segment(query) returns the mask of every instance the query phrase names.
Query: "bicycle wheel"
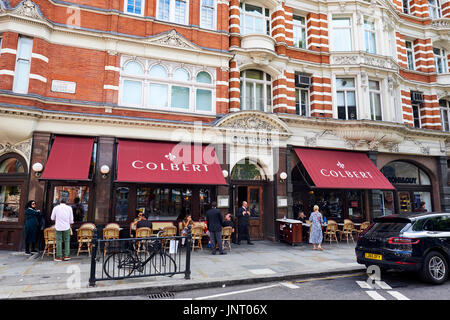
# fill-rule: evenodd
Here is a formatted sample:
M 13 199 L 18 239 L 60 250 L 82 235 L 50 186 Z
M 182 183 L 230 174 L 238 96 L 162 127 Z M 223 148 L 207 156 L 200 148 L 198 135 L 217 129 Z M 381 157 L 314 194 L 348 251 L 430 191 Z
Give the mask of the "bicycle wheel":
M 103 268 L 104 272 L 108 278 L 118 278 L 118 279 L 127 277 L 131 275 L 135 268 L 135 260 L 129 252 L 117 252 L 109 255 L 106 259 L 103 264 Z
M 164 252 L 158 252 L 153 255 L 150 261 L 150 263 L 154 273 L 157 274 L 165 275 L 171 277 L 175 274 L 177 270 L 177 266 L 175 260 L 168 254 Z

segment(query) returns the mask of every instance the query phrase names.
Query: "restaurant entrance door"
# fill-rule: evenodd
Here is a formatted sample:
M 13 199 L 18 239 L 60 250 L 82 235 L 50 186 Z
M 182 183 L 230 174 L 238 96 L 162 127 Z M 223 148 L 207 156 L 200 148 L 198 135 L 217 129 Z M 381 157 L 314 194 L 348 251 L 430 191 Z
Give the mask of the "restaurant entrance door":
M 235 198 L 234 208 L 235 206 L 235 216 L 245 200 L 248 204 L 248 210 L 250 211 L 249 228 L 250 238 L 253 240 L 263 240 L 263 186 L 245 185 L 233 185 L 233 189 L 235 190 L 234 200 Z

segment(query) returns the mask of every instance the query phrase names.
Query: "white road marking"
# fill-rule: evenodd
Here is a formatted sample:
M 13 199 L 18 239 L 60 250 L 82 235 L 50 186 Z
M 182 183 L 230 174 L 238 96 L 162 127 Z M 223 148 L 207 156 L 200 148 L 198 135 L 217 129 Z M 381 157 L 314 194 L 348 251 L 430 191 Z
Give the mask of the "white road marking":
M 194 300 L 203 300 L 208 299 L 225 296 L 230 295 L 245 293 L 255 291 L 262 290 L 274 287 L 279 286 L 279 284 L 274 284 L 276 285 L 273 285 L 261 287 L 249 289 L 237 291 L 224 293 L 215 295 L 194 298 Z
M 366 289 L 373 289 L 375 288 L 368 283 L 369 282 L 363 281 L 356 281 L 356 282 L 361 288 Z
M 280 284 L 287 287 L 293 289 L 295 289 L 300 288 L 298 286 L 292 283 L 288 282 L 281 282 Z
M 381 289 L 390 290 L 392 289 L 388 284 L 383 281 L 375 281 L 375 284 L 381 288 Z
M 386 298 L 385 298 L 375 291 L 365 291 L 372 299 L 377 300 L 386 300 Z
M 411 300 L 399 292 L 397 291 L 388 291 L 389 295 L 390 294 L 398 300 Z

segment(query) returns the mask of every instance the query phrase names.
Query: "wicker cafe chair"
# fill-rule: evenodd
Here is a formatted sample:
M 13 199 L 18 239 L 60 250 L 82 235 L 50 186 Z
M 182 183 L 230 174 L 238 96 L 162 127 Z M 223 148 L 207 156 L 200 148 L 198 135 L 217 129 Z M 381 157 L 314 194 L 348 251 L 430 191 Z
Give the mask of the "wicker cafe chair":
M 366 221 L 362 223 L 359 230 L 355 230 L 358 237 L 365 229 L 366 229 L 370 226 L 370 222 L 368 221 Z
M 333 220 L 329 220 L 327 224 L 326 231 L 325 229 L 324 236 L 324 241 L 329 240 L 331 245 L 331 241 L 336 241 L 337 244 L 338 242 L 337 235 L 338 227 L 337 223 Z
M 344 236 L 345 236 L 348 244 L 349 239 L 351 239 L 354 243 L 353 232 L 354 226 L 353 222 L 349 221 L 351 222 L 346 221 L 348 222 L 344 222 L 344 225 L 342 231 L 339 231 L 340 237 L 341 242 Z
M 232 227 L 229 226 L 227 227 L 222 228 L 222 248 L 224 248 L 224 249 L 228 247 L 231 252 L 231 241 Z
M 88 252 L 89 256 L 91 255 L 92 244 L 92 240 L 95 227 L 96 226 L 92 223 L 83 223 L 77 231 L 77 235 L 78 247 L 77 256 L 78 256 L 80 252 Z M 83 249 L 83 245 L 85 245 L 87 249 Z
M 136 239 L 143 238 L 147 238 L 152 236 L 153 232 L 151 228 L 146 227 L 136 228 Z M 137 241 L 137 253 L 140 253 L 141 247 L 146 242 L 143 240 L 139 240 L 141 241 Z
M 54 259 L 55 258 L 56 250 L 56 234 L 54 226 L 44 229 L 44 239 L 45 245 L 43 253 L 41 257 L 41 260 L 47 251 L 47 255 L 53 254 Z
M 109 223 L 105 226 L 105 230 L 107 228 L 114 228 L 119 229 L 120 227 L 121 226 L 117 223 Z
M 177 232 L 177 227 L 173 226 L 167 226 L 163 228 L 163 232 L 161 235 L 161 237 L 169 237 L 176 236 Z M 170 240 L 168 241 L 162 240 L 163 242 L 164 248 L 168 248 L 166 247 L 170 244 Z
M 114 227 L 108 227 L 108 224 L 103 230 L 103 238 L 104 240 L 119 239 L 119 229 Z M 104 245 L 104 255 L 106 255 L 108 244 L 109 246 L 109 242 L 105 242 Z
M 196 249 L 194 248 L 199 248 L 202 250 L 202 242 L 203 231 L 204 227 L 201 225 L 194 225 L 192 228 L 191 232 L 192 236 L 192 250 Z

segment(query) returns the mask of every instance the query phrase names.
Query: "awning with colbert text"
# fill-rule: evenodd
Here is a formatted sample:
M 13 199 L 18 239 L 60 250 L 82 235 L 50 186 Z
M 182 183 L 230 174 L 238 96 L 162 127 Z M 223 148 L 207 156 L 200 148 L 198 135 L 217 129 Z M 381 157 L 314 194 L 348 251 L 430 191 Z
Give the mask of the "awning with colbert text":
M 392 185 L 382 173 L 366 155 L 362 153 L 354 152 L 301 148 L 295 148 L 296 153 L 317 188 L 338 189 L 370 189 L 391 190 L 395 189 Z
M 73 180 L 82 181 L 89 180 L 89 171 L 92 157 L 94 138 L 88 137 L 62 136 L 55 136 L 45 168 L 42 175 L 42 179 L 53 180 Z
M 129 140 L 121 139 L 118 142 L 117 165 L 117 177 L 116 181 L 121 182 L 155 183 L 162 184 L 189 184 L 212 185 L 227 185 L 220 165 L 216 155 L 214 147 L 194 144 Z

